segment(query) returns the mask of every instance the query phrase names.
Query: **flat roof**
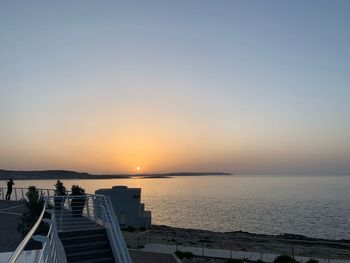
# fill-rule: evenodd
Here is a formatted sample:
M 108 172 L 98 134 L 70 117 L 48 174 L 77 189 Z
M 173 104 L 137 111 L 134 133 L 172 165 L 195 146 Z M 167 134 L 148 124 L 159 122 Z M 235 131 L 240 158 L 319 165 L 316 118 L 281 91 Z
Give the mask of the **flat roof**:
M 0 200 L 0 253 L 5 252 L 11 252 L 15 250 L 22 240 L 21 234 L 16 229 L 19 222 L 20 222 L 22 213 L 27 210 L 26 206 L 23 202 L 13 201 L 8 201 Z

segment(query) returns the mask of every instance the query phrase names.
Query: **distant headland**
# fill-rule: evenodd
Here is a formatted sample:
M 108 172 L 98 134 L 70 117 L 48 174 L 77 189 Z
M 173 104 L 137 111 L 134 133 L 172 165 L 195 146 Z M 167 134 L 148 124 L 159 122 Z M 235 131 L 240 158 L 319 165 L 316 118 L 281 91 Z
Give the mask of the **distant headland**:
M 84 172 L 80 172 L 64 170 L 53 170 L 31 171 L 22 171 L 6 170 L 0 169 L 0 180 L 7 180 L 11 178 L 15 180 L 33 180 L 40 179 L 38 180 L 61 179 L 122 179 L 138 177 L 141 178 L 169 178 L 175 176 L 196 176 L 219 175 L 231 175 L 231 173 L 223 172 L 182 172 L 150 174 L 112 174 L 108 175 L 104 174 L 97 175 Z

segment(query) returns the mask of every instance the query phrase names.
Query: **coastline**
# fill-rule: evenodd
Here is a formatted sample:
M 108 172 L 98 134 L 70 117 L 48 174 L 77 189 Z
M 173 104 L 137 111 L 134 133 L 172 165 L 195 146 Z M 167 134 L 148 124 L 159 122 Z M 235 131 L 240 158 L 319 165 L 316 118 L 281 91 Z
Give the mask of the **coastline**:
M 192 247 L 196 247 L 240 251 L 256 252 L 260 253 L 293 254 L 300 256 L 329 258 L 338 259 L 350 259 L 350 240 L 339 239 L 339 240 L 316 238 L 309 237 L 301 235 L 289 234 L 274 235 L 250 233 L 241 231 L 223 232 L 195 229 L 180 228 L 161 225 L 152 225 L 150 229 L 146 231 L 123 231 L 125 237 L 129 246 L 133 248 L 141 248 L 150 243 L 156 243 L 166 245 L 178 245 Z
M 64 170 L 51 170 L 29 171 L 20 171 L 6 170 L 0 169 L 0 180 L 7 180 L 11 178 L 14 180 L 66 180 L 70 179 L 74 180 L 85 179 L 124 179 L 137 178 L 141 179 L 158 178 L 171 178 L 175 176 L 194 176 L 223 175 L 232 175 L 231 173 L 221 172 L 178 172 L 166 173 L 134 174 L 92 174 L 84 172 L 80 172 Z

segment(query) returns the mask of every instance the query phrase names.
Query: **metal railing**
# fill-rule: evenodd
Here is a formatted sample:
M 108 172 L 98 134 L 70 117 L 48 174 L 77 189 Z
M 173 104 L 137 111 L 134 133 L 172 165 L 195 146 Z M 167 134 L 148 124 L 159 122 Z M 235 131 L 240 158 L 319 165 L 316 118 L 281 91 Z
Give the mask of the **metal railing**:
M 28 188 L 19 188 L 17 187 L 12 189 L 12 192 L 10 197 L 10 201 L 16 201 L 27 200 L 26 193 L 28 192 Z M 55 194 L 55 190 L 53 189 L 38 189 L 41 196 L 52 196 Z M 3 187 L 0 187 L 0 200 L 5 200 L 7 191 L 7 188 Z
M 9 259 L 8 263 L 15 263 L 24 253 L 24 249 L 31 239 L 42 242 L 42 248 L 39 253 L 34 262 L 42 263 L 66 263 L 66 257 L 63 246 L 58 235 L 59 232 L 91 229 L 98 225 L 106 229 L 115 261 L 119 263 L 132 263 L 124 238 L 119 226 L 118 220 L 115 214 L 109 197 L 101 195 L 91 195 L 93 194 L 78 195 L 54 196 L 54 189 L 38 189 L 45 200 L 45 204 L 41 214 L 35 224 Z M 13 201 L 19 201 L 27 199 L 26 195 L 28 188 L 14 188 L 10 199 Z M 34 235 L 42 221 L 49 225 L 49 230 L 47 236 L 34 236 Z M 5 200 L 7 188 L 0 188 L 0 200 Z M 42 218 L 47 211 L 52 217 L 49 219 Z
M 33 236 L 33 239 L 42 243 L 42 252 L 39 258 L 38 263 L 45 263 L 49 262 L 54 263 L 67 263 L 65 251 L 61 241 L 58 235 L 57 228 L 54 211 L 52 210 L 45 210 L 51 214 L 51 219 L 42 219 L 45 223 L 49 224 L 49 230 L 47 236 Z
M 66 231 L 83 230 L 93 229 L 95 227 L 92 222 L 105 228 L 109 239 L 114 258 L 115 258 L 116 262 L 125 263 L 130 263 L 132 262 L 122 233 L 119 226 L 118 220 L 115 214 L 109 198 L 108 196 L 87 194 L 86 195 L 52 196 L 47 197 L 50 205 L 54 208 L 57 226 L 57 230 L 62 232 Z
M 42 248 L 39 252 L 35 259 L 35 263 L 66 263 L 66 258 L 64 250 L 61 242 L 58 236 L 55 221 L 54 215 L 51 210 L 46 209 L 49 203 L 45 202 L 41 213 L 39 217 L 34 225 L 25 237 L 20 244 L 12 254 L 7 263 L 14 263 L 24 257 L 25 252 L 24 250 L 32 239 L 36 241 L 41 242 Z M 49 228 L 47 235 L 34 235 L 37 230 L 42 222 L 48 224 Z M 49 212 L 51 215 L 51 219 L 43 218 L 46 212 Z

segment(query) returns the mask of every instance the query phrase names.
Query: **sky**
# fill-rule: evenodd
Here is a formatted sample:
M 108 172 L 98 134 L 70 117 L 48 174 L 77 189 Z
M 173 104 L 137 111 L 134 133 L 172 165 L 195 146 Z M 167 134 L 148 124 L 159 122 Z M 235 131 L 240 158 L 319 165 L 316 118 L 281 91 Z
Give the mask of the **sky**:
M 350 0 L 318 1 L 224 1 L 187 0 L 167 1 L 85 1 L 0 1 L 0 168 L 19 170 L 65 169 L 98 173 L 135 173 L 137 165 L 143 173 L 155 173 L 179 171 L 223 171 L 246 174 L 255 173 L 350 173 Z

